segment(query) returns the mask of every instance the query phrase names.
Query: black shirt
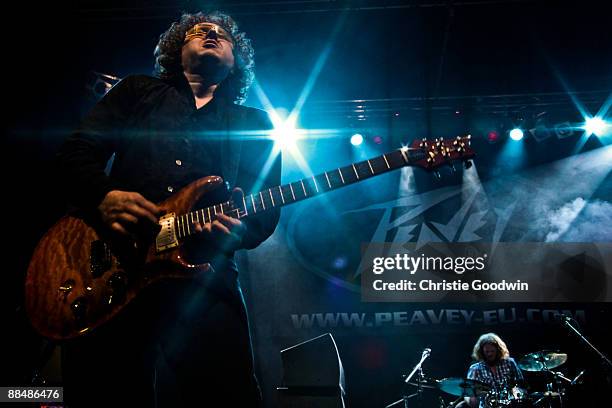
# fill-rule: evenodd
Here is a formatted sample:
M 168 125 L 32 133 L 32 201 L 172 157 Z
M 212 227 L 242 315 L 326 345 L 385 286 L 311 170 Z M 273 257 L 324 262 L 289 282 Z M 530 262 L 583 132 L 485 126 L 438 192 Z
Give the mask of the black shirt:
M 199 110 L 195 105 L 193 94 L 185 77 L 181 75 L 169 81 L 141 75 L 127 77 L 121 81 L 95 106 L 61 148 L 58 157 L 59 168 L 70 202 L 81 209 L 90 210 L 96 208 L 110 190 L 136 191 L 152 202 L 160 202 L 198 178 L 214 174 L 222 177 L 232 186 L 239 186 L 248 194 L 280 184 L 281 161 L 279 154 L 268 174 L 260 174 L 272 151 L 273 142 L 264 135 L 272 126 L 265 112 L 252 108 L 235 105 L 217 96 Z M 243 240 L 243 248 L 254 248 L 272 234 L 279 218 L 279 211 L 272 211 L 262 215 L 245 219 L 247 232 Z M 112 157 L 112 166 L 109 176 L 104 170 Z
M 198 276 L 200 285 L 182 280 L 168 280 L 142 296 L 110 323 L 91 334 L 66 345 L 63 350 L 63 375 L 67 398 L 72 406 L 114 406 L 121 400 L 123 406 L 164 406 L 164 397 L 169 406 L 192 406 L 223 398 L 229 406 L 256 406 L 260 398 L 254 375 L 246 312 L 232 254 L 223 254 L 211 270 Z M 259 110 L 235 105 L 217 97 L 200 109 L 196 109 L 193 95 L 185 77 L 181 76 L 171 81 L 144 76 L 131 76 L 118 83 L 92 110 L 59 150 L 58 161 L 62 181 L 73 204 L 86 212 L 93 212 L 108 192 L 114 189 L 139 192 L 151 201 L 160 202 L 198 178 L 213 174 L 221 176 L 232 185 L 239 186 L 247 193 L 280 184 L 281 161 L 278 155 L 267 175 L 260 174 L 272 151 L 273 142 L 262 136 L 271 126 L 266 114 Z M 242 241 L 242 248 L 254 248 L 273 233 L 279 217 L 278 210 L 242 219 L 248 229 Z M 91 395 L 101 387 L 109 391 L 105 395 L 92 401 Z M 109 158 L 114 157 L 109 176 L 105 171 Z

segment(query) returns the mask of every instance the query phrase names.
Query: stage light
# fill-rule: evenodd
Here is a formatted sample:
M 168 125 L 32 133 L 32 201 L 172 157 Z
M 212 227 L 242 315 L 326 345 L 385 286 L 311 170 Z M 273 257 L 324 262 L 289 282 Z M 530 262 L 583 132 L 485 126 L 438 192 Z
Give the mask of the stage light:
M 572 126 L 569 121 L 565 121 L 565 122 L 558 123 L 554 125 L 554 132 L 556 135 L 558 139 L 563 139 L 571 137 L 574 135 L 574 131 Z
M 488 131 L 487 138 L 490 143 L 494 143 L 498 141 L 499 137 L 499 133 L 497 131 L 493 130 L 489 132 Z
M 363 142 L 363 136 L 360 134 L 355 134 L 351 136 L 350 141 L 353 146 L 358 146 L 362 144 Z
M 339 256 L 335 258 L 332 265 L 335 269 L 343 269 L 348 265 L 348 261 L 346 257 L 342 256 Z
M 277 108 L 276 115 L 271 115 L 272 121 L 274 125 L 274 129 L 272 133 L 272 137 L 275 142 L 275 145 L 281 150 L 296 149 L 296 142 L 299 136 L 298 131 L 296 128 L 296 118 L 292 115 L 286 117 L 286 111 Z
M 509 134 L 510 138 L 516 141 L 521 141 L 519 140 L 523 139 L 524 134 L 522 130 L 518 128 L 515 128 L 511 130 Z
M 586 118 L 585 122 L 584 129 L 588 137 L 592 134 L 599 136 L 603 135 L 604 132 L 607 125 L 605 121 L 598 117 L 594 117 L 590 118 Z
M 552 127 L 549 122 L 548 112 L 544 111 L 534 115 L 534 119 L 532 127 L 528 129 L 530 135 L 536 142 L 540 143 L 553 136 Z
M 384 139 L 380 136 L 374 136 L 373 140 L 375 144 L 379 144 L 378 145 L 382 144 L 383 140 Z

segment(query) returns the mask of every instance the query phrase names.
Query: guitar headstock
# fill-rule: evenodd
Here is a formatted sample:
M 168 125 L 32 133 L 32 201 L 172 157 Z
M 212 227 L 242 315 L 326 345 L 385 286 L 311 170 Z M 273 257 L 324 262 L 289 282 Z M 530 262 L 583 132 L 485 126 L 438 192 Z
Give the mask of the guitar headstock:
M 421 167 L 428 171 L 432 171 L 446 165 L 452 166 L 454 162 L 462 161 L 467 169 L 472 165 L 469 160 L 475 156 L 475 152 L 471 148 L 471 134 L 450 139 L 439 138 L 432 140 L 425 139 L 414 141 L 410 146 L 406 148 L 408 156 L 413 165 Z

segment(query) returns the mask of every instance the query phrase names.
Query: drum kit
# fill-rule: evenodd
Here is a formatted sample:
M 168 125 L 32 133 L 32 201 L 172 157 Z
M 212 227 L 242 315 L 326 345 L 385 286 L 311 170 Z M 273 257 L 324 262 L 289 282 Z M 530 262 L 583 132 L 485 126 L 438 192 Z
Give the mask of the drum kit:
M 584 370 L 573 379 L 568 378 L 561 373 L 552 370 L 563 365 L 567 360 L 567 354 L 548 350 L 543 350 L 529 353 L 517 360 L 517 364 L 521 370 L 542 376 L 547 382 L 544 390 L 528 392 L 521 384 L 506 383 L 501 386 L 495 387 L 483 382 L 472 379 L 457 377 L 444 378 L 439 380 L 424 376 L 420 367 L 416 375 L 404 383 L 408 386 L 416 388 L 415 394 L 409 395 L 385 407 L 405 407 L 412 406 L 407 402 L 414 397 L 420 397 L 422 393 L 437 390 L 459 398 L 449 404 L 445 403 L 442 397 L 439 397 L 440 408 L 466 408 L 470 406 L 464 400 L 468 397 L 475 397 L 481 401 L 480 407 L 491 408 L 544 408 L 563 407 L 565 397 L 569 387 L 578 384 L 584 372 Z

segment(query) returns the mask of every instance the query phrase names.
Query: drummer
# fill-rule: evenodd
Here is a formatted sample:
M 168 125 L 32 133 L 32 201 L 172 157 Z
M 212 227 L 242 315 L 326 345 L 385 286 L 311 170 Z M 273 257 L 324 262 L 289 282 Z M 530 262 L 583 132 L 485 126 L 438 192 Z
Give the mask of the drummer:
M 517 384 L 522 385 L 524 379 L 522 374 L 514 359 L 510 357 L 508 348 L 503 340 L 496 333 L 487 333 L 480 336 L 473 349 L 472 358 L 477 361 L 470 366 L 467 374 L 467 378 L 482 382 L 490 386 L 494 389 L 500 390 L 505 387 L 512 386 Z M 484 396 L 481 396 L 480 403 L 477 397 L 466 397 L 465 399 L 469 406 L 475 408 L 479 406 L 483 407 Z

